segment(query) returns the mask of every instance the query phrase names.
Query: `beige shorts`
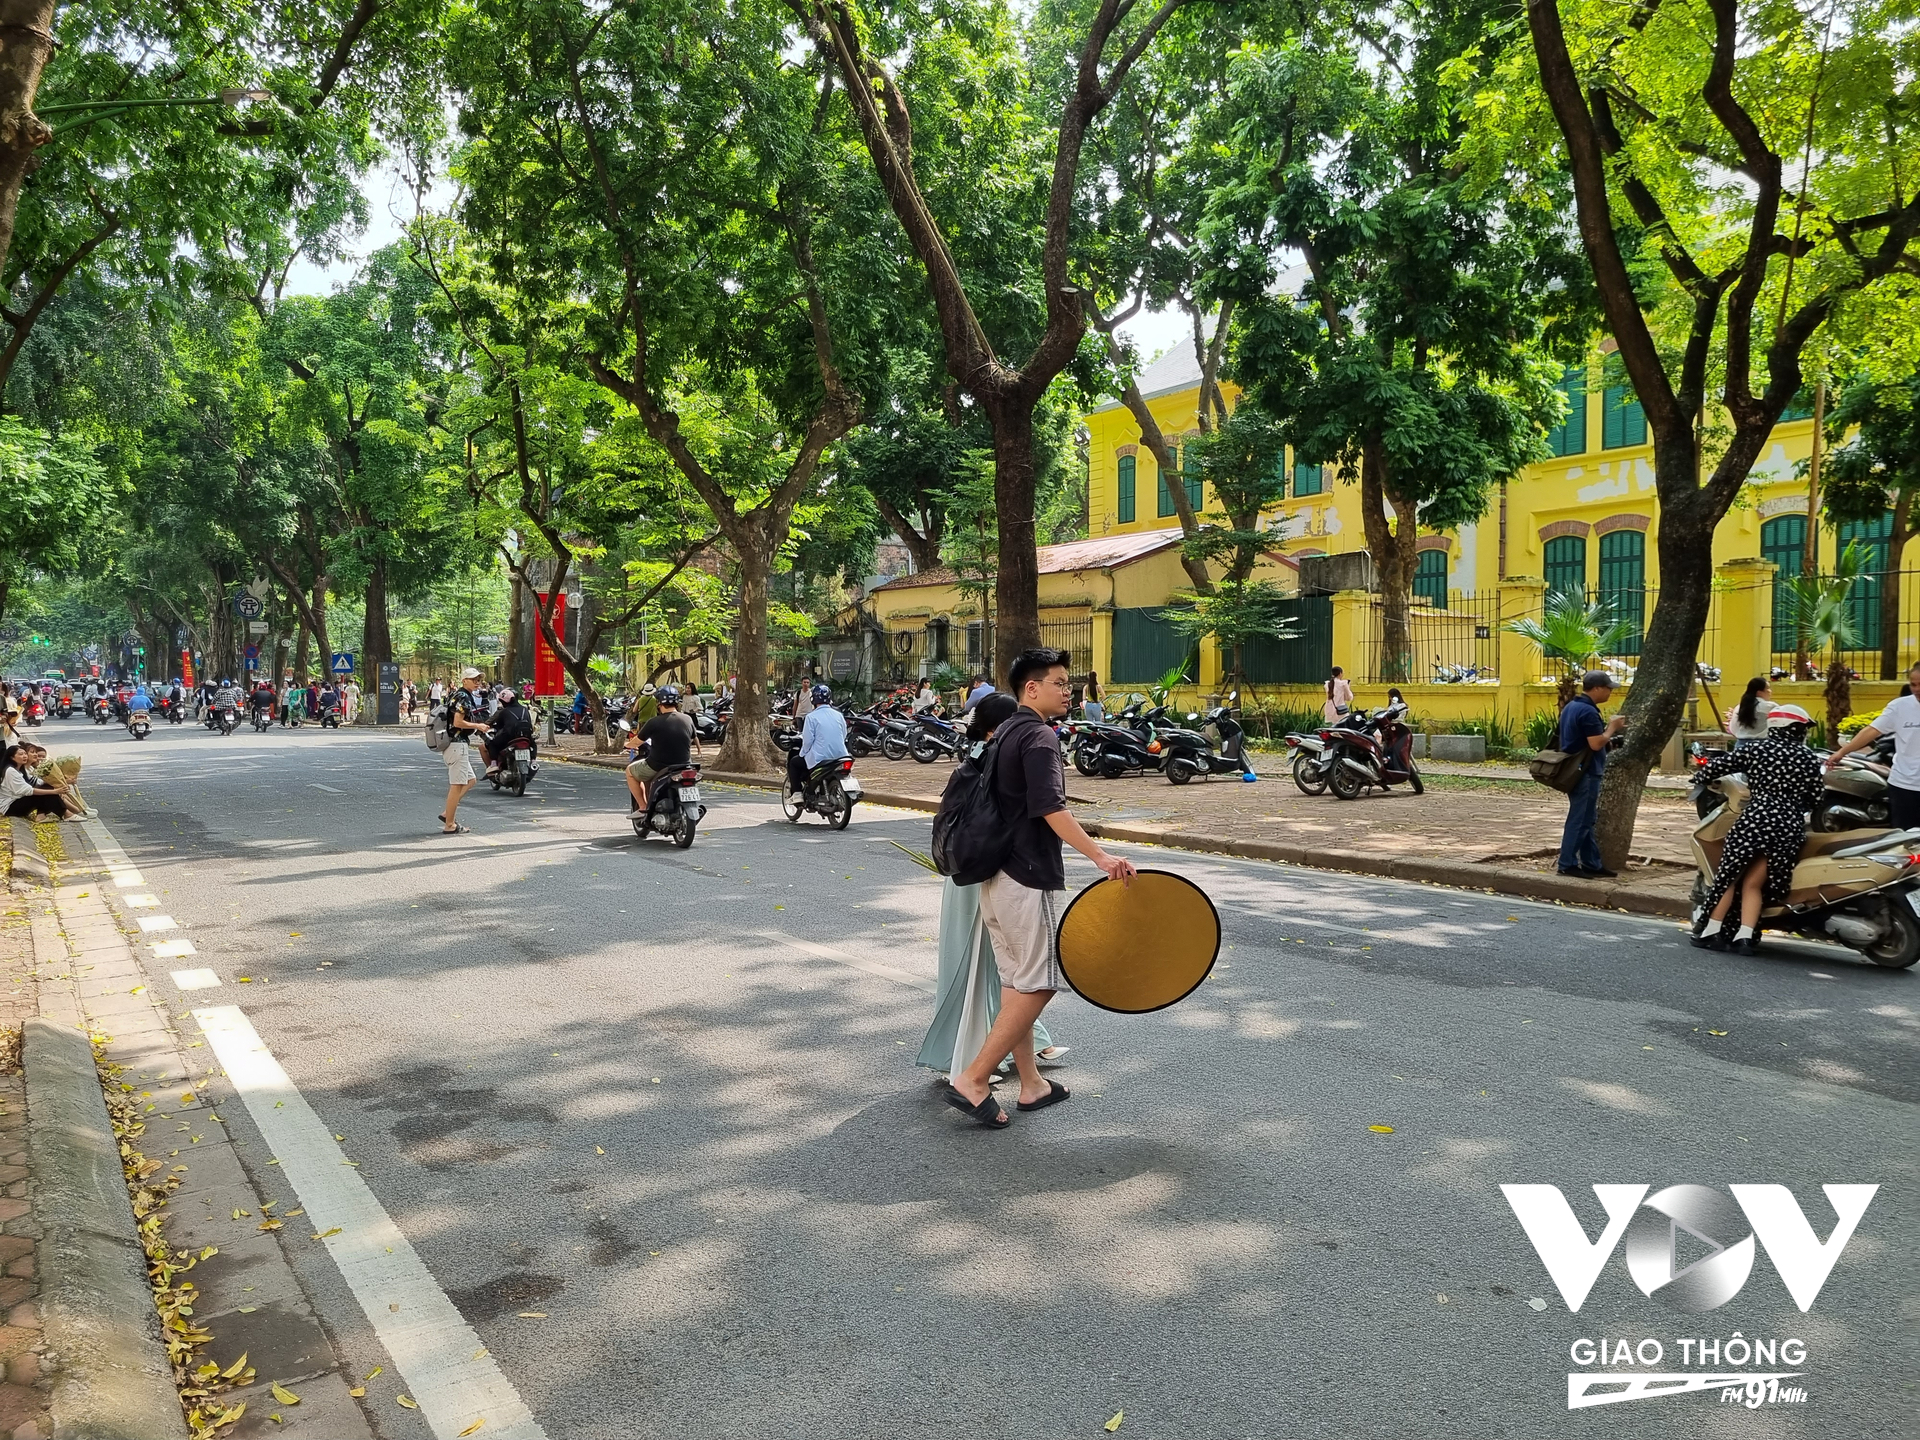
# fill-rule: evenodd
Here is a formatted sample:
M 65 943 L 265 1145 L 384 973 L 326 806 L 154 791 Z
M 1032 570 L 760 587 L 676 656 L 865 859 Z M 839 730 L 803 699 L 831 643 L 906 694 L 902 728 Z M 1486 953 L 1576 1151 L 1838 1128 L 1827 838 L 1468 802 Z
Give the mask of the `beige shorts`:
M 980 886 L 980 911 L 992 941 L 1002 983 L 1026 994 L 1070 989 L 1059 964 L 1057 945 L 1059 919 L 1064 907 L 1064 891 L 1033 890 L 1000 872 Z
M 478 778 L 473 768 L 471 756 L 471 745 L 467 743 L 451 743 L 442 754 L 446 763 L 449 786 L 455 786 L 473 783 Z
M 628 776 L 643 784 L 651 780 L 658 772 L 644 761 L 637 760 L 628 764 L 626 771 Z

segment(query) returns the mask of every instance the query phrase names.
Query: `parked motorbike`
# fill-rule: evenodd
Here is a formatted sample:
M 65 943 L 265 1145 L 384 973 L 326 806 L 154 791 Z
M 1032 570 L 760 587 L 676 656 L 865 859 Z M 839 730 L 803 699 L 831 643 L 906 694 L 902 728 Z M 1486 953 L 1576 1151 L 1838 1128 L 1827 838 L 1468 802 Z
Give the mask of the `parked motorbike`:
M 710 744 L 718 746 L 724 743 L 731 716 L 731 708 L 717 708 L 710 710 L 703 710 L 694 717 L 694 729 L 696 738 L 704 745 Z
M 951 722 L 929 712 L 923 712 L 917 717 L 919 732 L 913 736 L 909 749 L 912 758 L 919 763 L 928 764 L 941 757 L 954 758 L 969 743 L 963 730 Z
M 1164 748 L 1157 736 L 1155 724 L 1165 716 L 1164 706 L 1144 711 L 1137 702 L 1123 710 L 1117 718 L 1120 723 L 1095 724 L 1075 752 L 1075 766 L 1084 774 L 1116 779 L 1130 772 L 1160 771 L 1164 762 Z
M 1884 736 L 1866 749 L 1846 757 L 1825 773 L 1823 793 L 1811 811 L 1810 830 L 1826 833 L 1867 828 L 1884 829 L 1890 825 L 1890 776 L 1894 736 Z
M 1415 795 L 1424 794 L 1424 785 L 1411 753 L 1412 732 L 1403 722 L 1408 706 L 1398 702 L 1363 717 L 1360 724 L 1351 728 L 1343 724 L 1320 732 L 1320 738 L 1333 752 L 1333 762 L 1327 776 L 1327 785 L 1339 800 L 1354 800 L 1373 788 L 1387 789 L 1396 784 L 1408 784 Z
M 1920 958 L 1920 831 L 1889 831 L 1868 835 L 1857 832 L 1809 833 L 1795 867 L 1785 903 L 1762 910 L 1763 928 L 1790 932 L 1808 938 L 1837 940 L 1883 968 L 1909 968 Z M 1729 775 L 1710 782 L 1696 778 L 1693 789 L 1696 802 L 1709 792 L 1718 798 L 1692 833 L 1696 872 L 1692 895 L 1696 921 L 1721 857 L 1725 838 L 1751 793 L 1742 776 Z
M 149 711 L 144 709 L 131 710 L 126 728 L 135 740 L 143 740 L 147 738 L 151 728 Z
M 1258 779 L 1245 753 L 1244 734 L 1235 714 L 1238 693 L 1227 696 L 1229 703 L 1209 709 L 1203 717 L 1193 713 L 1187 719 L 1213 729 L 1220 736 L 1220 749 L 1216 752 L 1203 729 L 1193 728 L 1158 729 L 1156 733 L 1163 747 L 1162 769 L 1170 783 L 1183 786 L 1196 777 L 1209 779 L 1218 774 L 1233 774 L 1247 783 Z
M 508 742 L 505 753 L 493 757 L 497 763 L 495 768 L 487 772 L 487 777 L 496 792 L 504 789 L 517 796 L 524 796 L 528 783 L 538 774 L 537 747 L 531 738 L 521 737 Z
M 882 721 L 877 744 L 882 756 L 889 760 L 902 760 L 909 756 L 920 727 L 913 716 L 896 714 Z
M 804 813 L 819 813 L 835 830 L 844 830 L 850 822 L 854 805 L 863 797 L 861 782 L 852 775 L 853 758 L 825 761 L 810 769 L 800 792 L 796 793 L 790 777 L 782 783 L 781 806 L 788 819 L 797 824 Z M 787 752 L 797 751 L 802 740 L 797 731 L 775 737 L 776 743 Z

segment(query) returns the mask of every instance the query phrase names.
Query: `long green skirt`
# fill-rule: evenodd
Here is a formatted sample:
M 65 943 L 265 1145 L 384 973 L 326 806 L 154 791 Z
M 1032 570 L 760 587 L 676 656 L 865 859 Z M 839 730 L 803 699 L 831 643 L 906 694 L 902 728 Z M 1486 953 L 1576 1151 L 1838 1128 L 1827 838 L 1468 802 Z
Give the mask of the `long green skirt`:
M 1002 988 L 992 944 L 980 912 L 979 886 L 959 886 L 949 877 L 943 885 L 939 933 L 939 965 L 934 1017 L 915 1063 L 949 1076 L 967 1067 L 980 1050 L 1000 1009 Z M 1037 1021 L 1032 1032 L 1036 1051 L 1054 1043 L 1044 1025 Z

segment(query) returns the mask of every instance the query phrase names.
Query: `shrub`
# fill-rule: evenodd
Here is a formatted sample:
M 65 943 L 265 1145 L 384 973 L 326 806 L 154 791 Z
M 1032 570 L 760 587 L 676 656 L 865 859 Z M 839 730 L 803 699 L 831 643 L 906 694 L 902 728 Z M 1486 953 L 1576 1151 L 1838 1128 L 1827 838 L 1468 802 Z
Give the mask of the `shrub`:
M 1839 733 L 1842 739 L 1849 739 L 1874 721 L 1879 712 L 1850 714 L 1844 717 L 1839 724 Z
M 1538 751 L 1550 748 L 1557 740 L 1559 721 L 1558 715 L 1544 712 L 1537 712 L 1527 717 L 1526 742 L 1528 748 Z

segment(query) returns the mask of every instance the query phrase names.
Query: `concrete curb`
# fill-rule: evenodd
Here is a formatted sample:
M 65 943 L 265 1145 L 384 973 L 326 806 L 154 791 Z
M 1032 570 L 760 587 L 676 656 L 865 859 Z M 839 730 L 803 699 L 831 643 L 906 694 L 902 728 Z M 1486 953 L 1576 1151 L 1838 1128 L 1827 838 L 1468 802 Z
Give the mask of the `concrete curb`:
M 1097 838 L 1284 863 L 1328 871 L 1377 876 L 1487 892 L 1540 901 L 1569 903 L 1659 917 L 1690 918 L 1691 908 L 1688 900 L 1617 883 L 1583 881 L 1534 871 L 1423 857 L 1398 857 L 1320 849 L 1279 842 L 1226 839 L 1183 831 L 1083 821 L 1086 831 Z M 750 788 L 778 791 L 782 781 L 778 777 L 712 770 L 703 773 L 704 780 Z M 873 804 L 931 812 L 938 806 L 927 797 L 867 790 L 863 799 Z M 624 769 L 624 762 L 616 757 L 554 755 L 557 760 L 601 768 Z
M 56 1440 L 158 1440 L 187 1434 L 132 1216 L 118 1152 L 87 1035 L 44 1019 L 31 1019 L 24 1026 L 23 1047 L 34 1216 L 43 1233 L 38 1245 L 39 1299 L 49 1360 L 54 1363 L 51 1407 Z

